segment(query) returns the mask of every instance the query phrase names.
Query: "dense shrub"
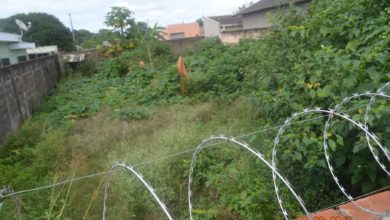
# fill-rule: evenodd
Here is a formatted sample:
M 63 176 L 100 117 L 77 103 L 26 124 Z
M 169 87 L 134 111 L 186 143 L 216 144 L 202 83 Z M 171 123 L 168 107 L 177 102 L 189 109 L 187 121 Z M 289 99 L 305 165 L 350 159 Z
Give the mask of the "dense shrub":
M 353 93 L 376 90 L 390 79 L 389 56 L 389 23 L 387 22 L 390 11 L 388 2 L 382 1 L 370 1 L 366 0 L 354 1 L 348 0 L 338 1 L 313 1 L 306 13 L 293 8 L 286 13 L 282 13 L 273 28 L 258 41 L 244 41 L 237 45 L 228 47 L 209 41 L 199 47 L 187 61 L 192 79 L 190 87 L 192 94 L 203 93 L 223 95 L 235 92 L 251 96 L 254 104 L 261 112 L 259 117 L 263 119 L 265 124 L 274 124 L 280 122 L 293 113 L 308 108 L 318 106 L 325 108 L 331 107 Z M 328 171 L 323 154 L 321 129 L 325 121 L 315 121 L 302 127 L 289 128 L 287 137 L 281 140 L 282 150 L 278 159 L 280 168 L 302 194 L 309 207 L 314 210 L 332 203 L 342 198 Z M 331 148 L 331 157 L 339 176 L 348 192 L 358 195 L 389 184 L 389 180 L 384 173 L 372 158 L 362 133 L 348 124 L 337 120 L 332 125 L 329 135 Z M 371 129 L 380 133 L 383 143 L 389 143 L 387 124 L 390 115 L 384 104 L 380 102 L 373 112 L 374 116 L 370 122 Z M 354 112 L 349 112 L 355 120 L 363 120 L 365 100 L 354 102 L 349 108 L 359 108 Z M 209 177 L 217 175 L 210 167 L 205 170 Z M 322 197 L 318 200 L 318 189 L 322 190 Z M 265 145 L 269 142 L 264 140 L 259 145 Z
M 152 41 L 150 42 L 146 42 L 131 50 L 123 53 L 120 56 L 104 61 L 100 68 L 102 74 L 108 77 L 120 77 L 125 75 L 134 70 L 140 69 L 143 65 L 139 62 L 143 62 L 145 66 L 149 67 L 158 72 L 165 69 L 172 64 L 173 56 L 169 46 L 163 42 L 158 42 Z
M 251 74 L 249 83 L 257 82 L 249 86 L 255 95 L 256 105 L 262 110 L 264 115 L 274 121 L 279 121 L 296 111 L 300 111 L 304 108 L 318 106 L 325 108 L 333 106 L 343 98 L 357 92 L 372 91 L 378 88 L 390 79 L 390 68 L 387 64 L 390 56 L 388 49 L 390 40 L 387 36 L 389 32 L 389 25 L 386 18 L 389 14 L 389 4 L 384 1 L 358 1 L 345 0 L 341 1 L 314 1 L 304 16 L 295 10 L 291 10 L 260 42 L 261 46 L 257 55 L 259 59 L 259 68 Z M 345 123 L 332 124 L 331 133 L 334 145 L 332 157 L 336 160 L 336 166 L 343 182 L 353 194 L 360 194 L 381 186 L 387 185 L 389 181 L 371 157 L 361 132 Z M 287 142 L 283 160 L 293 161 L 293 166 L 285 162 L 286 167 L 304 167 L 301 187 L 310 193 L 307 187 L 311 184 L 304 173 L 308 173 L 314 176 L 320 173 L 330 180 L 323 158 L 321 133 L 313 127 L 319 127 L 323 121 L 305 129 L 303 136 L 299 135 Z M 385 126 L 379 121 L 387 121 L 389 114 L 383 111 L 384 107 L 382 103 L 374 112 L 375 116 L 370 123 L 373 130 L 383 130 Z M 362 120 L 364 110 L 357 112 L 350 112 L 353 118 Z M 318 189 L 320 185 L 335 186 L 324 178 L 323 183 L 313 184 Z M 350 107 L 354 107 L 367 103 L 361 100 Z M 289 132 L 299 134 L 299 130 L 293 128 Z M 295 178 L 299 174 L 293 172 L 291 176 Z M 390 140 L 384 138 L 385 144 Z M 298 147 L 299 145 L 306 146 L 305 148 Z M 333 191 L 332 186 L 328 191 Z
M 76 69 L 76 73 L 77 73 L 85 75 L 90 75 L 97 72 L 96 64 L 93 60 L 87 59 L 77 64 Z

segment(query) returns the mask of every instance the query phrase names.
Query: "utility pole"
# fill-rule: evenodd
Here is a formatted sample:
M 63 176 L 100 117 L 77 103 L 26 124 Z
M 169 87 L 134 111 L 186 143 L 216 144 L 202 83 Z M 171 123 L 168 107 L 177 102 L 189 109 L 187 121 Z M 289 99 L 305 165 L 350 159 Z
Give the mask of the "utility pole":
M 76 43 L 76 40 L 74 32 L 72 18 L 70 13 L 68 13 L 70 20 L 72 34 L 74 42 Z

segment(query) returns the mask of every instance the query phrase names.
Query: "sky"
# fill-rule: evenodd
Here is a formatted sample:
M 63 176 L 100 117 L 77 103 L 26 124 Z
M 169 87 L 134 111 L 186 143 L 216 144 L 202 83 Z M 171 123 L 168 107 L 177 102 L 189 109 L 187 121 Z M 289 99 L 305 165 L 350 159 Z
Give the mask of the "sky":
M 39 12 L 43 12 L 51 14 L 55 16 L 61 20 L 65 26 L 70 27 L 69 12 L 72 17 L 74 29 L 86 29 L 95 32 L 102 28 L 107 28 L 104 24 L 105 16 L 112 6 L 125 6 L 134 12 L 134 16 L 137 21 L 143 21 L 148 22 L 152 27 L 156 22 L 160 26 L 165 26 L 169 24 L 174 24 L 186 22 L 193 22 L 197 19 L 203 16 L 210 16 L 230 14 L 237 10 L 240 6 L 250 1 L 248 0 L 0 0 L 0 18 L 5 18 L 17 13 Z

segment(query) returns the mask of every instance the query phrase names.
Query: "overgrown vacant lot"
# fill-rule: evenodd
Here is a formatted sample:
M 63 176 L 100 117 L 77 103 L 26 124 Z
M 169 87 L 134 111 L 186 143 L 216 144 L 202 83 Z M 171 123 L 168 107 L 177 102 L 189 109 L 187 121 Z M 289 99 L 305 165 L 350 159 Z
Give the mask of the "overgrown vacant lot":
M 10 178 L 16 175 L 27 180 L 15 179 L 8 183 L 20 189 L 50 183 L 77 176 L 81 176 L 97 172 L 108 171 L 113 164 L 122 161 L 135 165 L 194 148 L 205 138 L 213 134 L 239 135 L 258 129 L 254 122 L 255 109 L 249 104 L 247 99 L 241 98 L 231 103 L 229 109 L 212 102 L 177 104 L 155 108 L 150 116 L 141 120 L 123 120 L 112 118 L 109 109 L 103 109 L 94 116 L 73 121 L 66 127 L 45 129 L 39 119 L 31 118 L 14 137 L 21 141 L 28 142 L 32 147 L 25 146 L 17 151 L 12 158 L 20 162 L 4 167 L 3 172 L 7 170 Z M 84 216 L 88 219 L 99 219 L 101 215 L 104 182 L 106 176 L 102 176 L 47 190 L 21 196 L 23 207 L 36 207 L 31 210 L 25 211 L 25 215 L 36 218 L 45 214 L 52 218 L 58 215 L 74 217 Z M 156 162 L 137 168 L 154 187 L 176 214 L 184 219 L 187 215 L 186 204 L 187 177 L 192 151 L 180 156 Z M 162 213 L 138 180 L 124 172 L 114 174 L 110 196 L 109 215 L 116 219 L 126 219 L 130 214 L 137 218 L 149 219 L 162 218 Z M 249 166 L 262 166 L 255 163 L 255 159 L 236 148 L 227 148 L 228 144 L 221 144 L 218 148 L 204 151 L 213 153 L 213 160 L 205 162 L 215 167 L 220 176 L 215 176 L 213 181 L 225 181 L 233 185 L 229 191 L 241 191 L 243 186 L 239 184 L 246 172 L 253 172 Z M 205 200 L 209 191 L 199 189 L 199 199 Z M 253 135 L 245 138 L 254 141 L 262 135 Z M 263 185 L 262 190 L 271 190 L 271 185 Z M 5 210 L 12 209 L 12 203 L 8 202 Z M 224 166 L 228 166 L 232 169 L 225 171 Z M 223 152 L 224 157 L 220 157 L 219 151 Z M 269 173 L 263 166 L 264 174 Z M 262 152 L 266 150 L 259 147 Z M 209 211 L 214 214 L 219 212 Z
M 236 45 L 224 45 L 214 39 L 206 39 L 184 53 L 184 59 L 188 72 L 184 94 L 179 93 L 180 80 L 176 68 L 177 59 L 163 42 L 148 42 L 154 66 L 147 63 L 142 67 L 138 60 L 148 60 L 147 50 L 143 44 L 101 63 L 95 71 L 89 63 L 81 63 L 78 68 L 79 74 L 67 75 L 57 90 L 33 115 L 27 122 L 0 147 L 0 185 L 10 185 L 16 190 L 32 188 L 74 177 L 109 170 L 114 163 L 121 161 L 137 165 L 196 147 L 203 139 L 211 135 L 239 136 L 243 134 L 253 133 L 241 139 L 264 154 L 269 162 L 277 129 L 251 133 L 282 124 L 287 117 L 306 108 L 330 108 L 347 96 L 368 91 L 375 91 L 390 80 L 389 25 L 390 6 L 387 0 L 324 0 L 312 2 L 307 12 L 303 14 L 293 8 L 276 19 L 275 24 L 261 39 L 243 41 Z M 197 219 L 282 219 L 277 204 L 270 171 L 252 155 L 225 142 L 201 152 L 196 163 L 193 185 L 193 212 Z M 289 127 L 279 141 L 277 167 L 302 197 L 311 212 L 346 200 L 329 174 L 323 150 L 323 128 L 326 115 L 312 115 L 295 121 L 309 120 Z M 390 180 L 373 158 L 367 144 L 364 133 L 348 123 L 334 119 L 327 134 L 330 156 L 335 171 L 346 190 L 354 197 L 390 185 Z M 105 175 L 48 189 L 21 195 L 21 205 L 26 219 L 101 219 Z M 135 167 L 154 187 L 176 219 L 188 219 L 187 180 L 191 157 L 191 152 Z M 108 206 L 109 219 L 164 219 L 163 214 L 141 183 L 127 172 L 121 171 L 113 174 Z M 371 110 L 368 125 L 385 146 L 390 146 L 390 109 L 386 100 L 378 100 Z M 353 101 L 339 110 L 349 114 L 353 120 L 362 122 L 369 99 L 363 98 Z M 286 188 L 280 187 L 283 203 L 291 216 L 298 216 L 303 212 Z M 6 200 L 1 215 L 7 220 L 16 215 L 11 200 Z M 385 156 L 380 154 L 381 161 L 385 161 Z

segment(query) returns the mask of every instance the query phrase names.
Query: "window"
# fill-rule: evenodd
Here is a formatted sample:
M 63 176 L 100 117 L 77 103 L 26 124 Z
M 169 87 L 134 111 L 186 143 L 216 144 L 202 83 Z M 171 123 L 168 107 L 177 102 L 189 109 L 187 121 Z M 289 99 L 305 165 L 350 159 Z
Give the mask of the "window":
M 27 56 L 19 56 L 17 57 L 18 61 L 18 62 L 22 62 L 27 60 Z
M 10 61 L 9 58 L 3 58 L 5 59 L 1 59 L 1 62 L 2 66 L 6 66 L 10 65 Z
M 184 32 L 180 32 L 176 33 L 171 33 L 170 36 L 171 41 L 172 40 L 177 39 L 181 39 L 185 38 L 185 36 Z
M 35 54 L 29 54 L 29 60 L 31 60 L 37 58 L 37 55 Z
M 37 54 L 38 59 L 40 57 L 42 57 L 50 55 L 49 53 L 39 53 L 41 54 Z

